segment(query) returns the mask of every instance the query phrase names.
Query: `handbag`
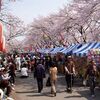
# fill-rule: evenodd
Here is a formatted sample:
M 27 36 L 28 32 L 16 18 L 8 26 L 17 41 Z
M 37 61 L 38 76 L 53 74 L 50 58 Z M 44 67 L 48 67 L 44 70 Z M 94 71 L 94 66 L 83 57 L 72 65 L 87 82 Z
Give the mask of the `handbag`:
M 47 87 L 50 87 L 51 85 L 50 77 L 48 77 L 46 84 Z

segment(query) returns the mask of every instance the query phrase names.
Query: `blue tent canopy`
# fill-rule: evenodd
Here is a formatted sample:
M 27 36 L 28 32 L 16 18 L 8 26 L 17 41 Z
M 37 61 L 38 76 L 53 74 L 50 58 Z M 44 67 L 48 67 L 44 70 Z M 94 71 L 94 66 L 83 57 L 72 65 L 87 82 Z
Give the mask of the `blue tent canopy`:
M 47 49 L 48 53 L 52 52 L 54 49 L 55 48 L 49 48 Z
M 59 52 L 64 49 L 66 48 L 64 47 L 56 47 L 49 53 L 54 54 L 55 54 Z
M 43 49 L 39 49 L 40 54 L 41 53 L 45 53 L 43 54 L 48 53 L 49 53 L 55 49 L 53 48 L 41 48 Z
M 41 48 L 43 49 L 39 49 L 38 52 L 43 53 L 44 53 L 45 49 L 46 48 Z
M 98 48 L 100 45 L 100 43 L 92 43 L 90 47 L 89 47 L 85 50 L 80 52 L 80 55 L 87 55 L 89 50 Z
M 70 51 L 67 51 L 69 52 L 67 53 L 72 55 L 73 51 L 78 49 L 83 46 L 81 45 L 83 44 L 76 44 L 73 48 L 72 47 Z
M 73 55 L 74 54 L 78 56 L 86 56 L 88 54 L 89 50 L 94 49 L 100 48 L 100 42 L 90 42 L 92 43 L 87 43 L 85 44 L 79 49 L 75 51 L 73 51 Z
M 81 44 L 75 44 L 71 46 L 70 46 L 67 48 L 61 51 L 62 53 L 67 54 L 72 54 L 73 51 L 81 47 L 83 45 Z
M 100 42 L 89 42 L 91 43 L 81 44 L 75 44 L 70 46 L 66 48 L 67 47 L 62 47 L 48 48 L 44 48 L 39 50 L 40 53 L 45 53 L 43 54 L 48 53 L 55 54 L 59 52 L 66 54 L 71 54 L 79 56 L 86 56 L 88 54 L 89 50 L 94 49 L 100 49 Z
M 73 54 L 77 55 L 78 53 L 84 50 L 90 46 L 92 44 L 89 43 L 85 43 L 87 44 L 83 44 L 81 48 L 78 49 L 73 51 Z

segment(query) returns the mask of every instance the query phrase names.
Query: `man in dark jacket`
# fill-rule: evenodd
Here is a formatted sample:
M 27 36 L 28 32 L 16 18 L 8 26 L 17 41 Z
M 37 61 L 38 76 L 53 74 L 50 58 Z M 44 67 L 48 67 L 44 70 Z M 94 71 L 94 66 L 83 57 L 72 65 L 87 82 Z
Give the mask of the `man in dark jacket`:
M 40 94 L 43 88 L 43 78 L 45 78 L 45 70 L 44 66 L 43 66 L 41 61 L 40 60 L 36 68 L 35 69 L 34 74 L 34 78 L 38 79 L 37 80 L 38 87 L 38 91 Z

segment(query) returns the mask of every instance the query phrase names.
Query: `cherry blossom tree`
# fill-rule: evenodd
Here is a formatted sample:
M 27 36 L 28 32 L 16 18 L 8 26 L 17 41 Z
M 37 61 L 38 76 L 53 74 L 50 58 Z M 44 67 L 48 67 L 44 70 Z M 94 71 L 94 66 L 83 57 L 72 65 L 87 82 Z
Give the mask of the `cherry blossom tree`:
M 2 22 L 5 29 L 4 34 L 6 41 L 6 47 L 11 48 L 9 49 L 18 48 L 20 47 L 18 46 L 22 47 L 19 45 L 20 43 L 16 38 L 19 36 L 23 36 L 25 33 L 27 29 L 27 27 L 26 29 L 23 21 L 20 20 L 22 19 L 19 19 L 19 18 L 15 16 L 10 13 L 9 12 L 9 11 L 6 7 L 7 4 L 12 1 L 12 2 L 16 0 L 2 0 L 2 6 L 1 4 L 2 8 L 1 6 L 0 17 L 0 21 Z
M 30 27 L 28 36 L 30 33 L 32 37 L 33 34 L 34 40 L 33 38 L 34 42 L 36 39 L 37 41 L 38 42 L 40 46 L 41 44 L 43 48 L 44 44 L 45 45 L 49 46 L 51 44 L 55 46 L 58 44 L 61 45 L 66 45 L 74 43 L 81 43 L 86 42 L 84 43 L 91 41 L 99 41 L 100 39 L 98 36 L 100 33 L 100 0 L 75 0 L 69 5 L 64 6 L 64 8 L 59 10 L 59 13 L 50 15 L 46 17 L 42 17 L 36 20 L 35 19 L 33 23 L 31 23 L 31 29 Z
M 13 39 L 18 36 L 23 35 L 26 37 L 24 41 L 23 46 L 30 46 L 30 45 L 35 49 L 47 47 L 51 47 L 51 45 L 56 46 L 66 46 L 70 44 L 76 43 L 80 43 L 94 41 L 100 41 L 100 36 L 99 38 L 100 30 L 100 0 L 73 0 L 73 2 L 65 6 L 61 9 L 60 9 L 58 13 L 49 15 L 46 17 L 41 16 L 33 21 L 29 26 L 28 24 L 26 29 L 26 26 L 25 28 L 23 22 L 18 19 L 17 17 L 6 14 L 8 13 L 3 13 L 0 15 L 4 22 L 9 25 L 10 23 L 10 27 L 8 27 L 8 31 L 10 28 L 9 35 L 10 36 L 6 36 L 6 40 L 11 42 L 11 44 Z M 12 24 L 12 28 L 11 26 Z M 16 24 L 17 23 L 19 24 Z

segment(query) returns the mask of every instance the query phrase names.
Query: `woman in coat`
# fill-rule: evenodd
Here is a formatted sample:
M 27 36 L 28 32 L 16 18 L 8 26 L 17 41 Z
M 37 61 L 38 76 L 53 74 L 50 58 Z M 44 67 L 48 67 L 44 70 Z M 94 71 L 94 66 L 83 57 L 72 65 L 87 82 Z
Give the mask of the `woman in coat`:
M 57 68 L 55 63 L 53 61 L 52 64 L 49 70 L 51 83 L 51 94 L 53 94 L 53 96 L 56 96 L 56 87 L 57 75 Z

